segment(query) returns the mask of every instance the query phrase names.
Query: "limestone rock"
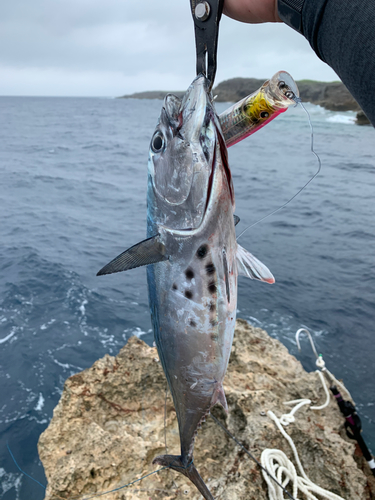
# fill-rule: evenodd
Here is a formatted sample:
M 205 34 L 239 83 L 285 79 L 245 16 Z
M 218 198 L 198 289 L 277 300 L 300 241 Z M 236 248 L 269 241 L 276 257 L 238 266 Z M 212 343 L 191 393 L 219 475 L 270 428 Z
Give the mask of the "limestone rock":
M 324 82 L 309 80 L 296 81 L 300 93 L 300 97 L 302 101 L 322 106 L 327 109 L 333 111 L 343 111 L 352 110 L 356 111 L 360 110 L 359 105 L 342 82 Z M 263 84 L 265 80 L 249 78 L 234 78 L 222 82 L 215 87 L 213 93 L 218 95 L 217 101 L 238 101 L 258 89 Z
M 169 453 L 179 454 L 179 440 L 176 415 L 169 393 L 166 402 L 166 420 L 164 429 L 164 417 L 166 382 L 156 350 L 133 336 L 116 357 L 106 356 L 94 363 L 92 367 L 71 377 L 66 381 L 63 393 L 50 424 L 39 440 L 39 454 L 44 466 L 48 482 L 45 500 L 70 499 L 81 495 L 85 498 L 120 487 L 157 469 L 151 464 L 154 457 L 165 452 L 165 437 Z M 282 449 L 293 462 L 293 456 L 288 444 L 266 413 L 270 409 L 278 416 L 288 411 L 282 402 L 305 397 L 320 403 L 326 399 L 317 374 L 305 372 L 300 364 L 280 342 L 269 337 L 265 331 L 252 327 L 243 320 L 238 320 L 229 366 L 224 385 L 229 407 L 228 415 L 219 407 L 214 408 L 213 413 L 259 461 L 262 449 L 275 448 Z M 296 422 L 285 428 L 296 444 L 305 471 L 311 480 L 348 500 L 367 500 L 375 498 L 374 478 L 365 476 L 360 467 L 366 467 L 362 459 L 357 457 L 355 445 L 344 436 L 343 419 L 335 402 L 331 402 L 325 410 L 313 411 L 305 407 L 297 413 Z M 198 435 L 195 446 L 195 465 L 216 499 L 225 500 L 257 500 L 267 498 L 266 486 L 258 467 L 209 416 Z M 200 494 L 185 477 L 170 470 L 164 470 L 132 485 L 102 497 L 109 500 L 150 500 L 201 499 Z
M 359 125 L 371 125 L 371 123 L 364 112 L 361 110 L 357 112 L 356 119 L 356 124 Z

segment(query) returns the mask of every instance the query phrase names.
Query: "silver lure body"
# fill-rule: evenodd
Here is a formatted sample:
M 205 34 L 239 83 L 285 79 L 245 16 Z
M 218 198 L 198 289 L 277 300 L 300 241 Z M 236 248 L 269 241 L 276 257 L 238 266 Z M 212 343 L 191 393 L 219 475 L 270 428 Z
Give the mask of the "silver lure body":
M 181 444 L 181 462 L 186 468 L 192 456 L 195 434 L 200 423 L 214 404 L 219 401 L 226 408 L 226 402 L 222 384 L 229 360 L 235 324 L 237 301 L 237 270 L 236 255 L 237 247 L 233 214 L 234 208 L 234 197 L 225 144 L 212 102 L 206 90 L 207 83 L 203 76 L 196 78 L 188 90 L 179 109 L 172 109 L 167 96 L 154 138 L 162 129 L 164 134 L 164 153 L 155 154 L 151 146 L 149 162 L 148 203 L 148 237 L 159 234 L 170 259 L 148 266 L 147 271 L 150 307 L 156 345 L 174 401 L 179 424 Z M 181 140 L 176 134 L 182 136 L 184 145 L 180 144 L 181 155 L 174 155 L 174 162 L 188 158 L 190 175 L 179 194 L 168 182 L 181 167 L 172 164 L 168 151 L 169 143 L 164 130 L 173 127 L 174 111 L 179 132 L 172 131 L 173 139 Z M 163 189 L 156 178 L 163 168 L 162 163 L 168 166 L 169 171 Z

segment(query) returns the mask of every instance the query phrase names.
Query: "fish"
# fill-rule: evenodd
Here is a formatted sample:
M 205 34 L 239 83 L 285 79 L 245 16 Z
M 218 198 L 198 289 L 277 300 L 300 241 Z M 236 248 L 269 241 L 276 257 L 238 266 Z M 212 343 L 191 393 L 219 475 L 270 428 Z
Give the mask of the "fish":
M 227 148 L 232 146 L 259 130 L 282 113 L 286 111 L 291 106 L 296 104 L 296 98 L 299 98 L 299 91 L 296 83 L 290 74 L 284 71 L 279 71 L 269 80 L 264 83 L 261 88 L 241 100 L 220 114 L 219 118 Z
M 146 265 L 150 311 L 158 354 L 170 388 L 178 420 L 181 450 L 179 455 L 161 455 L 156 457 L 153 463 L 168 467 L 183 474 L 190 479 L 206 500 L 213 500 L 213 496 L 196 469 L 193 459 L 194 442 L 198 430 L 213 406 L 218 403 L 228 410 L 223 384 L 233 340 L 237 305 L 237 283 L 239 274 L 273 284 L 274 278 L 268 268 L 236 242 L 235 224 L 238 220 L 234 214 L 235 202 L 234 190 L 225 142 L 209 88 L 209 82 L 203 74 L 196 77 L 181 100 L 171 93 L 165 97 L 158 123 L 152 137 L 149 151 L 147 201 L 147 239 L 126 250 L 99 271 L 98 275 L 114 273 Z

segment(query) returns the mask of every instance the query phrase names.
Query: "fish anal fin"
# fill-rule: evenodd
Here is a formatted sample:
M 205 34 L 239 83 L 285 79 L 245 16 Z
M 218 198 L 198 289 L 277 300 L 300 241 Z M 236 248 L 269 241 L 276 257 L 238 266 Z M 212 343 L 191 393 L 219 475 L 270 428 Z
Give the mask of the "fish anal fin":
M 213 395 L 211 402 L 211 407 L 212 407 L 219 402 L 224 409 L 228 414 L 228 407 L 224 390 L 222 384 L 218 385 Z
M 234 225 L 236 226 L 240 221 L 240 217 L 234 214 L 233 216 L 234 220 Z
M 245 249 L 242 246 L 238 245 L 237 252 L 237 262 L 238 274 L 254 279 L 272 284 L 276 281 L 269 269 L 259 260 L 253 255 Z
M 97 274 L 97 276 L 125 271 L 131 269 L 146 265 L 152 264 L 166 260 L 168 260 L 168 258 L 164 244 L 160 241 L 160 237 L 158 233 L 157 235 L 142 241 L 131 247 L 123 252 L 100 270 Z
M 188 465 L 184 464 L 180 456 L 168 455 L 160 455 L 153 460 L 153 464 L 157 464 L 161 466 L 170 468 L 185 475 L 197 488 L 206 500 L 215 500 L 207 487 L 205 483 L 199 474 L 193 462 L 192 457 L 188 460 Z

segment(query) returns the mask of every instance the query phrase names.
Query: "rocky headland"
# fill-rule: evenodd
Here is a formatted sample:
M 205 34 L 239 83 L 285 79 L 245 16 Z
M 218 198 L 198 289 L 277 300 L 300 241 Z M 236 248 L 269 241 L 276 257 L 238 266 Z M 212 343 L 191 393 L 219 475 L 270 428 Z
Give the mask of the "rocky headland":
M 166 382 L 156 349 L 133 336 L 116 357 L 106 355 L 90 368 L 69 378 L 49 426 L 39 439 L 39 454 L 44 466 L 48 482 L 45 500 L 72 499 L 82 495 L 94 499 L 100 493 L 120 487 L 155 470 L 152 460 L 156 455 L 164 453 L 167 445 L 169 453 L 179 453 L 179 441 L 176 415 L 169 393 L 165 404 Z M 302 398 L 308 398 L 319 404 L 325 401 L 324 391 L 316 373 L 307 373 L 282 344 L 260 329 L 251 327 L 247 322 L 238 319 L 229 366 L 224 385 L 229 407 L 228 416 L 219 405 L 212 412 L 258 460 L 264 448 L 276 448 L 284 451 L 294 463 L 293 454 L 287 442 L 267 414 L 270 409 L 279 417 L 289 411 L 282 402 Z M 285 428 L 294 441 L 307 476 L 317 484 L 349 500 L 369 500 L 375 498 L 375 482 L 354 442 L 347 439 L 343 426 L 343 418 L 333 400 L 324 410 L 313 411 L 304 406 L 297 414 L 296 422 Z M 195 465 L 217 500 L 256 500 L 268 498 L 266 485 L 258 466 L 224 432 L 209 416 L 197 437 L 195 448 Z M 130 486 L 102 497 L 111 500 L 164 500 L 187 499 L 197 500 L 202 498 L 193 485 L 182 475 L 170 470 L 164 470 Z
M 309 80 L 301 80 L 296 82 L 300 92 L 301 101 L 321 106 L 329 110 L 338 112 L 343 111 L 354 111 L 358 112 L 357 119 L 357 123 L 362 125 L 370 123 L 366 116 L 354 98 L 346 87 L 341 81 L 331 82 L 324 82 Z M 217 96 L 216 100 L 220 102 L 236 102 L 260 88 L 266 79 L 244 78 L 233 78 L 222 82 L 213 89 L 213 94 Z M 163 99 L 168 92 L 166 91 L 150 91 L 121 96 L 125 98 L 150 99 Z M 180 97 L 184 96 L 184 91 L 170 92 Z

